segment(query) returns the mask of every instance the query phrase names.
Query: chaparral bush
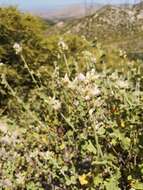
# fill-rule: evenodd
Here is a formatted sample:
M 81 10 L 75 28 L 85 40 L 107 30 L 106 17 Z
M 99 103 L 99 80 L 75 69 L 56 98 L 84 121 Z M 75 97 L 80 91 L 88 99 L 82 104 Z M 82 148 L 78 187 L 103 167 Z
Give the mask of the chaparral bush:
M 80 52 L 86 49 L 90 46 L 88 42 L 80 37 L 74 36 L 76 35 L 65 36 L 65 40 L 68 46 L 66 47 L 64 40 L 61 36 L 55 36 L 47 37 L 45 29 L 49 30 L 49 27 L 45 26 L 43 22 L 38 18 L 26 13 L 20 13 L 16 8 L 12 7 L 6 8 L 0 8 L 0 63 L 3 63 L 3 67 L 0 68 L 0 74 L 5 74 L 10 85 L 20 94 L 27 95 L 29 90 L 35 87 L 35 78 L 38 84 L 39 82 L 39 76 L 42 76 L 43 83 L 47 84 L 50 79 L 56 65 L 58 64 L 62 74 L 70 67 L 71 73 L 75 73 L 75 69 L 72 65 L 75 55 L 79 56 Z M 1 88 L 0 90 L 1 96 L 0 106 L 4 106 L 8 103 L 9 98 L 5 92 L 3 85 L 0 84 Z M 69 66 L 65 66 L 65 60 L 67 63 L 67 59 Z M 33 80 L 30 80 L 32 76 Z M 26 58 L 26 63 L 24 62 Z
M 82 37 L 72 36 L 63 36 L 47 37 L 39 33 L 39 28 L 34 28 L 21 24 L 25 35 L 20 38 L 14 37 L 12 31 L 17 35 L 19 24 L 14 28 L 14 15 L 18 13 L 17 22 L 26 18 L 14 9 L 9 8 L 0 10 L 0 17 L 6 19 L 5 14 L 11 15 L 5 25 L 0 23 L 0 32 L 2 27 L 6 32 L 1 35 L 0 40 L 1 45 L 0 50 L 1 61 L 0 66 L 1 81 L 0 86 L 1 97 L 0 120 L 0 189 L 13 190 L 95 190 L 143 190 L 143 71 L 142 62 L 135 62 L 128 61 L 124 52 L 118 52 L 117 54 L 107 55 L 98 44 L 92 49 L 93 44 Z M 108 66 L 113 65 L 113 60 L 117 63 L 121 62 L 120 69 L 112 69 Z M 126 63 L 126 71 L 121 66 Z M 30 38 L 27 38 L 28 33 L 25 30 L 31 33 Z M 29 46 L 32 55 L 26 50 Z M 3 42 L 4 35 L 6 35 L 6 43 Z M 36 48 L 37 42 L 40 49 Z M 34 25 L 33 18 L 30 17 Z M 30 39 L 34 40 L 30 44 Z M 24 21 L 28 24 L 30 21 Z M 36 44 L 35 35 L 37 40 Z

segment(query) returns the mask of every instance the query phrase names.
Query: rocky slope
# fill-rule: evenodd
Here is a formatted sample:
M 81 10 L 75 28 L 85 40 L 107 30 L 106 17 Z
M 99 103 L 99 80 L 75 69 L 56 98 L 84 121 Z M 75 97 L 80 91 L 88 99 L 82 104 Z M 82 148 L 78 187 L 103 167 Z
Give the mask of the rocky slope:
M 80 19 L 75 19 L 64 24 L 62 26 L 57 24 L 56 28 L 60 26 L 60 30 L 62 30 L 62 32 L 69 33 L 76 33 L 80 35 L 83 35 L 90 39 L 92 39 L 96 38 L 106 46 L 106 45 L 110 45 L 114 47 L 122 47 L 129 50 L 130 51 L 142 51 L 143 49 L 143 41 L 142 43 L 143 35 L 143 3 L 140 3 L 133 6 L 105 6 L 95 12 L 95 13 Z

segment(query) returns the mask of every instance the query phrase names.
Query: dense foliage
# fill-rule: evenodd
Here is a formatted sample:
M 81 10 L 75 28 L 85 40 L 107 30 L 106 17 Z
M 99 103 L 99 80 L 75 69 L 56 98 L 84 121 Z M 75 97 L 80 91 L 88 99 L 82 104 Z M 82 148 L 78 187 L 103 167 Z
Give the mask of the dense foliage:
M 0 109 L 0 189 L 16 190 L 20 189 L 35 190 L 80 190 L 84 189 L 91 190 L 142 190 L 143 188 L 143 76 L 143 71 L 142 62 L 132 62 L 127 59 L 125 52 L 120 50 L 114 51 L 111 55 L 103 50 L 100 44 L 87 41 L 84 37 L 80 37 L 75 35 L 51 36 L 47 38 L 44 32 L 44 26 L 37 18 L 27 15 L 19 13 L 15 8 L 4 8 L 0 10 L 0 55 L 1 59 L 0 68 L 0 94 L 1 92 Z M 15 17 L 18 21 L 14 24 Z

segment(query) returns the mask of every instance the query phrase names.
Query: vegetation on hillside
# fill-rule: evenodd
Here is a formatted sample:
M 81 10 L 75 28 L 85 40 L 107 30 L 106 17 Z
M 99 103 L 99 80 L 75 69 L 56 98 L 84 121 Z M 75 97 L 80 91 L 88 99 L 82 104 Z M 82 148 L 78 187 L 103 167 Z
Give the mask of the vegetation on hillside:
M 0 8 L 0 117 L 0 189 L 13 190 L 23 189 L 30 190 L 112 190 L 143 190 L 143 76 L 143 63 L 140 61 L 129 61 L 124 50 L 117 49 L 112 52 L 102 48 L 102 45 L 93 39 L 88 41 L 85 37 L 71 34 L 51 36 L 47 36 L 45 32 L 47 29 L 43 22 L 33 16 L 21 13 L 16 8 Z
M 101 8 L 94 13 L 85 17 L 78 19 L 74 19 L 65 23 L 61 24 L 63 25 L 58 24 L 53 27 L 56 33 L 57 31 L 61 31 L 61 33 L 75 33 L 77 34 L 86 36 L 88 39 L 92 40 L 96 37 L 100 43 L 101 42 L 107 49 L 112 48 L 110 49 L 121 48 L 127 51 L 127 52 L 131 58 L 136 58 L 138 54 L 139 55 L 138 57 L 142 59 L 143 49 L 142 41 L 143 33 L 143 28 L 142 26 L 143 22 L 142 7 L 142 3 L 138 3 L 138 4 L 129 7 L 108 5 Z

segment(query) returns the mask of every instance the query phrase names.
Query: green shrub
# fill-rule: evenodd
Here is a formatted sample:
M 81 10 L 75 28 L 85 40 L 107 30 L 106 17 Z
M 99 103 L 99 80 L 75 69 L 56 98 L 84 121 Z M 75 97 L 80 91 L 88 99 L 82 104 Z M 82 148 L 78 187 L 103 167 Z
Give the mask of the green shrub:
M 143 118 L 143 73 L 142 62 L 129 62 L 125 54 L 120 52 L 108 52 L 102 49 L 100 45 L 96 43 L 96 47 L 85 39 L 74 35 L 58 36 L 51 36 L 47 38 L 44 34 L 42 26 L 36 18 L 30 16 L 29 22 L 29 16 L 20 13 L 14 8 L 4 8 L 0 10 L 0 29 L 3 33 L 0 37 L 0 54 L 1 58 L 0 69 L 1 78 L 0 81 L 0 94 L 1 92 L 0 109 L 0 189 L 16 190 L 20 189 L 37 190 L 43 190 L 47 189 L 52 190 L 80 190 L 84 189 L 89 190 L 120 190 L 125 189 L 134 190 L 142 190 L 143 188 Z M 15 19 L 16 17 L 17 23 L 13 23 Z
M 116 189 L 142 189 L 143 183 L 142 175 L 143 163 L 142 154 L 143 156 L 143 146 L 142 139 L 143 135 L 142 126 L 143 122 L 142 118 L 143 107 L 142 103 L 143 97 L 143 92 L 140 84 L 142 84 L 142 74 L 139 68 L 137 69 L 132 68 L 126 75 L 122 73 L 107 71 L 99 73 L 93 69 L 86 72 L 85 74 L 77 73 L 75 78 L 71 80 L 67 76 L 59 77 L 58 67 L 53 74 L 53 78 L 49 86 L 31 90 L 26 100 L 22 101 L 23 97 L 18 97 L 13 92 L 6 80 L 2 79 L 13 98 L 9 105 L 12 109 L 8 121 L 5 116 L 0 124 L 1 136 L 0 140 L 1 152 L 1 178 L 0 183 L 3 188 L 14 189 L 69 189 L 73 190 L 86 189 L 90 190 L 95 189 L 103 190 Z
M 38 18 L 25 13 L 20 13 L 16 8 L 12 7 L 7 8 L 0 8 L 0 62 L 4 64 L 0 69 L 0 75 L 5 75 L 9 84 L 17 91 L 17 94 L 23 94 L 23 99 L 25 94 L 27 96 L 29 90 L 40 84 L 38 84 L 42 82 L 43 85 L 47 85 L 49 81 L 50 81 L 56 65 L 59 65 L 60 72 L 63 76 L 66 71 L 68 66 L 71 70 L 71 74 L 75 72 L 75 68 L 73 63 L 75 60 L 76 55 L 80 53 L 83 49 L 86 49 L 89 45 L 87 41 L 83 41 L 82 38 L 72 35 L 64 37 L 58 36 L 54 36 L 46 37 L 46 29 L 48 29 L 44 22 Z M 1 82 L 0 86 L 1 100 L 0 105 L 5 106 L 10 99 L 4 87 Z M 68 49 L 64 50 L 59 43 L 67 43 Z M 15 52 L 15 45 L 20 47 L 21 49 L 19 53 Z M 42 81 L 38 81 L 41 75 Z M 37 83 L 36 85 L 33 79 L 36 79 Z M 67 61 L 69 65 L 64 65 Z M 33 76 L 31 81 L 31 72 Z M 26 64 L 24 63 L 26 59 Z

